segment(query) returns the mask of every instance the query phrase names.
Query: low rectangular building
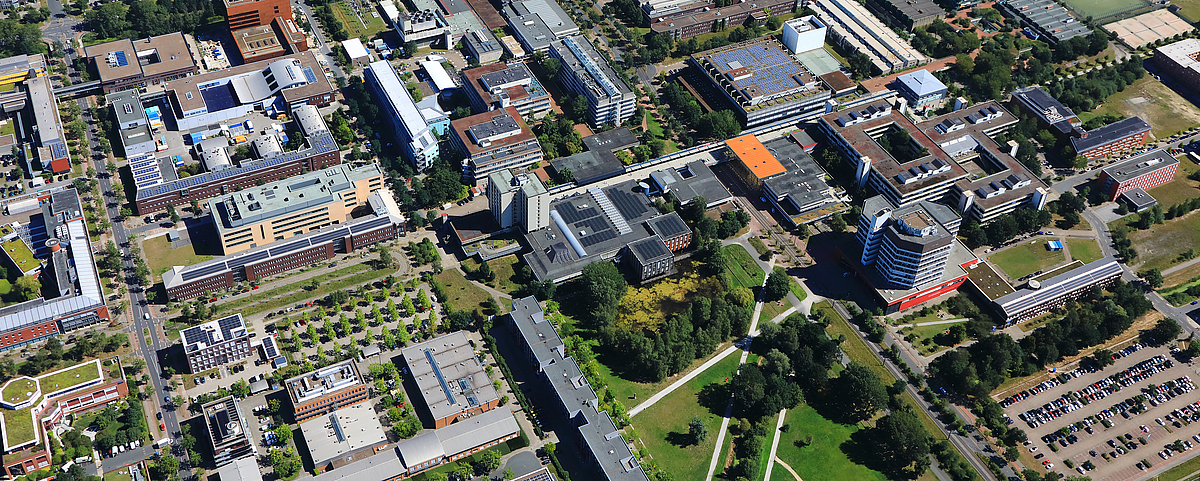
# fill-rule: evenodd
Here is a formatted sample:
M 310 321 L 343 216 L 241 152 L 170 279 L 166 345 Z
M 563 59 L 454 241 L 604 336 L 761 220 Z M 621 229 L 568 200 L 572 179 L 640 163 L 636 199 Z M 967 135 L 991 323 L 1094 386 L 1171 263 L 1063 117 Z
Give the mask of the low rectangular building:
M 545 52 L 553 41 L 567 36 L 579 34 L 580 30 L 578 26 L 566 12 L 554 0 L 521 0 L 505 4 L 503 12 L 514 34 L 528 52 L 540 51 Z
M 158 84 L 166 81 L 197 74 L 200 70 L 183 34 L 176 32 L 159 36 L 133 40 L 125 39 L 103 43 L 86 47 L 84 51 L 89 64 L 93 65 L 98 75 L 101 87 L 105 93 Z
M 494 64 L 461 71 L 464 88 L 475 112 L 483 112 L 510 107 L 515 108 L 522 118 L 541 118 L 550 112 L 551 104 L 549 93 L 523 62 L 511 62 Z
M 363 67 L 370 63 L 371 58 L 368 52 L 360 40 L 356 38 L 351 38 L 342 42 L 342 46 L 351 62 L 354 67 Z
M 239 313 L 179 331 L 191 374 L 196 373 L 238 361 L 247 357 L 253 352 L 250 346 L 250 337 L 242 317 Z
M 543 160 L 542 146 L 515 108 L 510 106 L 500 110 L 486 112 L 451 121 L 451 144 L 463 154 L 462 173 L 464 179 L 471 179 L 477 182 L 487 178 L 491 173 L 509 169 L 522 169 Z
M 889 21 L 891 25 L 907 30 L 911 30 L 915 27 L 929 25 L 947 13 L 943 9 L 931 0 L 870 0 L 866 3 L 878 14 Z
M 912 106 L 921 106 L 945 98 L 948 91 L 947 86 L 932 75 L 928 70 L 919 69 L 912 72 L 901 75 L 896 78 L 896 83 L 901 95 L 908 99 Z
M 387 436 L 379 420 L 378 415 L 369 404 L 357 404 L 332 410 L 323 416 L 316 417 L 299 424 L 300 429 L 315 471 L 319 473 L 338 468 L 373 455 L 388 444 Z
M 932 59 L 916 50 L 909 42 L 885 25 L 863 5 L 854 0 L 813 0 L 807 4 L 816 12 L 816 17 L 823 23 L 829 26 L 828 33 L 828 41 L 849 51 L 861 53 L 868 56 L 875 68 L 886 74 L 929 63 Z
M 756 190 L 779 210 L 792 225 L 806 224 L 849 209 L 849 205 L 841 200 L 824 179 L 826 174 L 794 139 L 784 138 L 769 141 L 770 146 L 763 145 L 753 134 L 746 134 L 726 141 L 727 151 L 735 161 L 730 164 L 734 173 L 748 186 Z
M 401 353 L 419 391 L 422 402 L 428 410 L 434 422 L 434 428 L 442 428 L 458 421 L 464 420 L 496 408 L 499 404 L 499 397 L 474 350 L 463 331 L 458 331 L 404 348 Z
M 1106 257 L 1042 281 L 1032 280 L 1025 286 L 1012 293 L 992 300 L 996 310 L 1005 323 L 1010 325 L 1028 320 L 1062 306 L 1071 300 L 1079 297 L 1092 287 L 1107 287 L 1122 275 L 1123 271 L 1117 260 L 1111 257 Z
M 476 453 L 516 438 L 521 435 L 521 428 L 509 409 L 496 409 L 454 423 L 400 442 L 397 446 L 403 466 L 405 474 L 410 476 L 443 464 L 451 463 Z
M 1155 49 L 1154 56 L 1155 63 L 1169 75 L 1181 83 L 1187 88 L 1195 91 L 1200 89 L 1200 39 L 1192 38 L 1187 38 Z
M 995 3 L 996 8 L 1007 16 L 1018 19 L 1026 27 L 1025 31 L 1031 38 L 1044 40 L 1052 45 L 1078 37 L 1090 35 L 1092 31 L 1086 24 L 1075 19 L 1067 8 L 1051 0 L 1002 0 Z
M 284 382 L 292 406 L 295 420 L 302 423 L 315 417 L 330 413 L 342 408 L 360 403 L 368 399 L 368 385 L 364 383 L 353 360 L 346 360 L 315 371 L 291 378 Z
M 218 468 L 231 464 L 240 459 L 248 457 L 252 458 L 257 455 L 257 448 L 251 437 L 248 422 L 244 416 L 240 407 L 234 397 L 230 396 L 206 404 L 201 407 L 202 414 L 211 439 L 214 457 L 213 461 Z
M 291 238 L 318 229 L 346 222 L 355 208 L 366 203 L 371 194 L 383 188 L 384 176 L 379 164 L 373 163 L 356 167 L 344 164 L 214 198 L 207 203 L 224 254 L 228 255 Z
M 683 204 L 687 204 L 697 197 L 705 198 L 706 207 L 712 207 L 732 200 L 733 196 L 704 162 L 700 160 L 696 160 L 678 169 L 662 169 L 651 172 L 650 177 L 653 188 L 659 193 L 672 195 Z
M 1108 200 L 1114 200 L 1124 192 L 1137 187 L 1147 191 L 1153 188 L 1173 181 L 1179 164 L 1178 160 L 1162 149 L 1158 149 L 1121 163 L 1103 169 L 1098 177 L 1097 181 Z
M 1053 97 L 1040 86 L 1036 85 L 1015 90 L 1012 95 L 1012 99 L 1023 109 L 1037 117 L 1040 123 L 1059 135 L 1071 134 L 1082 129 L 1082 122 L 1074 112 Z
M 668 34 L 677 40 L 692 38 L 698 35 L 728 28 L 732 29 L 743 24 L 750 17 L 762 20 L 769 16 L 791 13 L 796 7 L 796 0 L 773 0 L 760 3 L 736 3 L 720 8 L 708 8 L 698 11 L 681 10 L 673 14 L 653 17 L 650 24 L 651 30 L 657 34 Z
M 106 95 L 105 100 L 110 105 L 117 122 L 117 127 L 126 157 L 155 152 L 157 147 L 145 110 L 141 101 L 138 90 L 132 89 Z
M 1134 149 L 1145 144 L 1147 138 L 1151 131 L 1151 126 L 1139 117 L 1134 116 L 1083 133 L 1081 137 L 1071 137 L 1071 143 L 1077 154 L 1086 157 L 1089 161 Z
M 711 50 L 692 55 L 688 61 L 705 73 L 707 79 L 735 105 L 739 116 L 746 127 L 752 127 L 811 112 L 824 108 L 825 102 L 831 98 L 831 92 L 799 62 L 790 56 L 774 38 L 761 38 Z

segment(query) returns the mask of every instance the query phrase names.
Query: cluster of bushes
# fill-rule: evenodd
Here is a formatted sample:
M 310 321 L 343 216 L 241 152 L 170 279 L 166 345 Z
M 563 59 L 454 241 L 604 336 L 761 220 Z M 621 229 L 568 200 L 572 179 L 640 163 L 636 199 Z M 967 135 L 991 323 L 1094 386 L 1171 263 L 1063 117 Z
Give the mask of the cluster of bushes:
M 416 265 L 421 266 L 434 263 L 440 261 L 440 256 L 436 247 L 429 238 L 425 238 L 419 243 L 410 241 L 407 247 L 409 252 L 409 256 Z
M 1127 87 L 1143 77 L 1146 72 L 1140 60 L 1134 61 L 1119 61 L 1112 66 L 1093 70 L 1085 75 L 1069 78 L 1064 78 L 1051 83 L 1047 88 L 1047 92 L 1066 106 L 1076 112 L 1088 112 L 1114 94 L 1122 91 Z
M 938 18 L 932 23 L 926 26 L 918 27 L 913 30 L 914 36 L 912 40 L 913 47 L 933 58 L 940 58 L 960 54 L 967 54 L 981 47 L 981 41 L 976 33 L 966 30 L 958 30 Z M 883 5 L 896 8 L 888 3 Z
M 1126 227 L 1118 227 L 1110 230 L 1110 234 L 1112 239 L 1114 249 L 1116 250 L 1119 257 L 1127 264 L 1131 262 L 1137 257 L 1138 253 L 1136 249 L 1132 246 L 1132 241 L 1127 237 L 1128 233 Z
M 1023 207 L 997 217 L 985 226 L 981 226 L 977 221 L 971 220 L 961 229 L 959 234 L 963 239 L 965 244 L 972 249 L 986 245 L 999 246 L 1022 234 L 1036 232 L 1049 225 L 1052 220 L 1052 214 L 1047 210 L 1039 210 Z M 1074 196 L 1069 192 L 1064 194 L 1064 198 L 1069 195 Z
M 767 421 L 753 423 L 743 417 L 732 431 L 737 435 L 734 452 L 735 461 L 725 472 L 726 479 L 752 479 L 759 474 L 760 465 L 759 461 L 764 445 L 764 440 L 768 439 Z
M 742 129 L 741 125 L 731 110 L 719 110 L 707 112 L 703 112 L 695 96 L 677 82 L 669 82 L 663 88 L 663 99 L 672 107 L 680 113 L 680 119 L 684 124 L 693 128 L 697 137 L 703 139 L 721 139 L 733 137 L 740 133 Z

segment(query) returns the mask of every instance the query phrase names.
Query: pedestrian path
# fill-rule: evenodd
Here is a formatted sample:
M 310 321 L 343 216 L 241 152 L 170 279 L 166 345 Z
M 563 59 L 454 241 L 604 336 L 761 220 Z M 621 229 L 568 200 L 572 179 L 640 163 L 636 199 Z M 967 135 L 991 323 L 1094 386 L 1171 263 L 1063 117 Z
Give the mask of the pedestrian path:
M 679 379 L 664 389 L 653 395 L 645 401 L 629 410 L 629 417 L 631 418 L 646 409 L 652 406 L 664 397 L 709 368 L 740 349 L 736 346 L 731 346 L 707 361 L 703 364 Z
M 776 428 L 773 434 L 773 439 L 768 459 L 772 460 L 776 459 L 776 454 L 781 436 L 781 431 L 785 418 L 787 409 L 781 409 L 779 413 Z M 770 480 L 774 464 L 775 463 L 769 460 L 763 480 L 768 481 Z
M 785 462 L 777 457 L 773 457 L 773 461 L 780 464 L 782 466 L 794 477 L 796 481 L 803 481 L 801 477 Z M 765 480 L 769 481 L 769 475 Z
M 970 320 L 966 318 L 960 318 L 958 319 L 953 319 L 937 321 L 933 321 L 920 323 L 908 324 L 900 325 L 896 326 L 897 329 L 911 327 L 927 326 L 936 325 L 951 324 L 964 322 Z

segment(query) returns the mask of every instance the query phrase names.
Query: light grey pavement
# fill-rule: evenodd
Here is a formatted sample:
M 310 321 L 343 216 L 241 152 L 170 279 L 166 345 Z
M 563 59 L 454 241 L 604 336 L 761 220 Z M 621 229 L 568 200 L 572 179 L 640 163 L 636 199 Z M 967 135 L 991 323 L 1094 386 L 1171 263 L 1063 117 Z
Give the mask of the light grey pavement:
M 770 481 L 775 462 L 779 443 L 781 438 L 781 430 L 785 420 L 787 409 L 781 409 L 779 413 L 776 427 L 772 434 L 772 442 L 768 458 L 769 461 L 765 471 L 764 480 Z

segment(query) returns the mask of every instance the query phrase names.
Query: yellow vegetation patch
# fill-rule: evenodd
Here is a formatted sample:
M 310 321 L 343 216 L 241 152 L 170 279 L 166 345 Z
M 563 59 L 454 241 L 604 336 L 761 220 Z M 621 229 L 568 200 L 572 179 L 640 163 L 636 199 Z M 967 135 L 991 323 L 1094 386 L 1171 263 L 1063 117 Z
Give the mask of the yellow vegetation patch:
M 708 277 L 701 279 L 696 273 L 690 273 L 681 278 L 664 279 L 650 286 L 638 288 L 630 288 L 621 300 L 616 321 L 616 326 L 633 331 L 640 331 L 644 330 L 657 331 L 659 325 L 669 316 L 684 309 L 689 301 L 696 295 L 713 296 L 718 295 L 721 290 L 720 281 L 715 277 Z

